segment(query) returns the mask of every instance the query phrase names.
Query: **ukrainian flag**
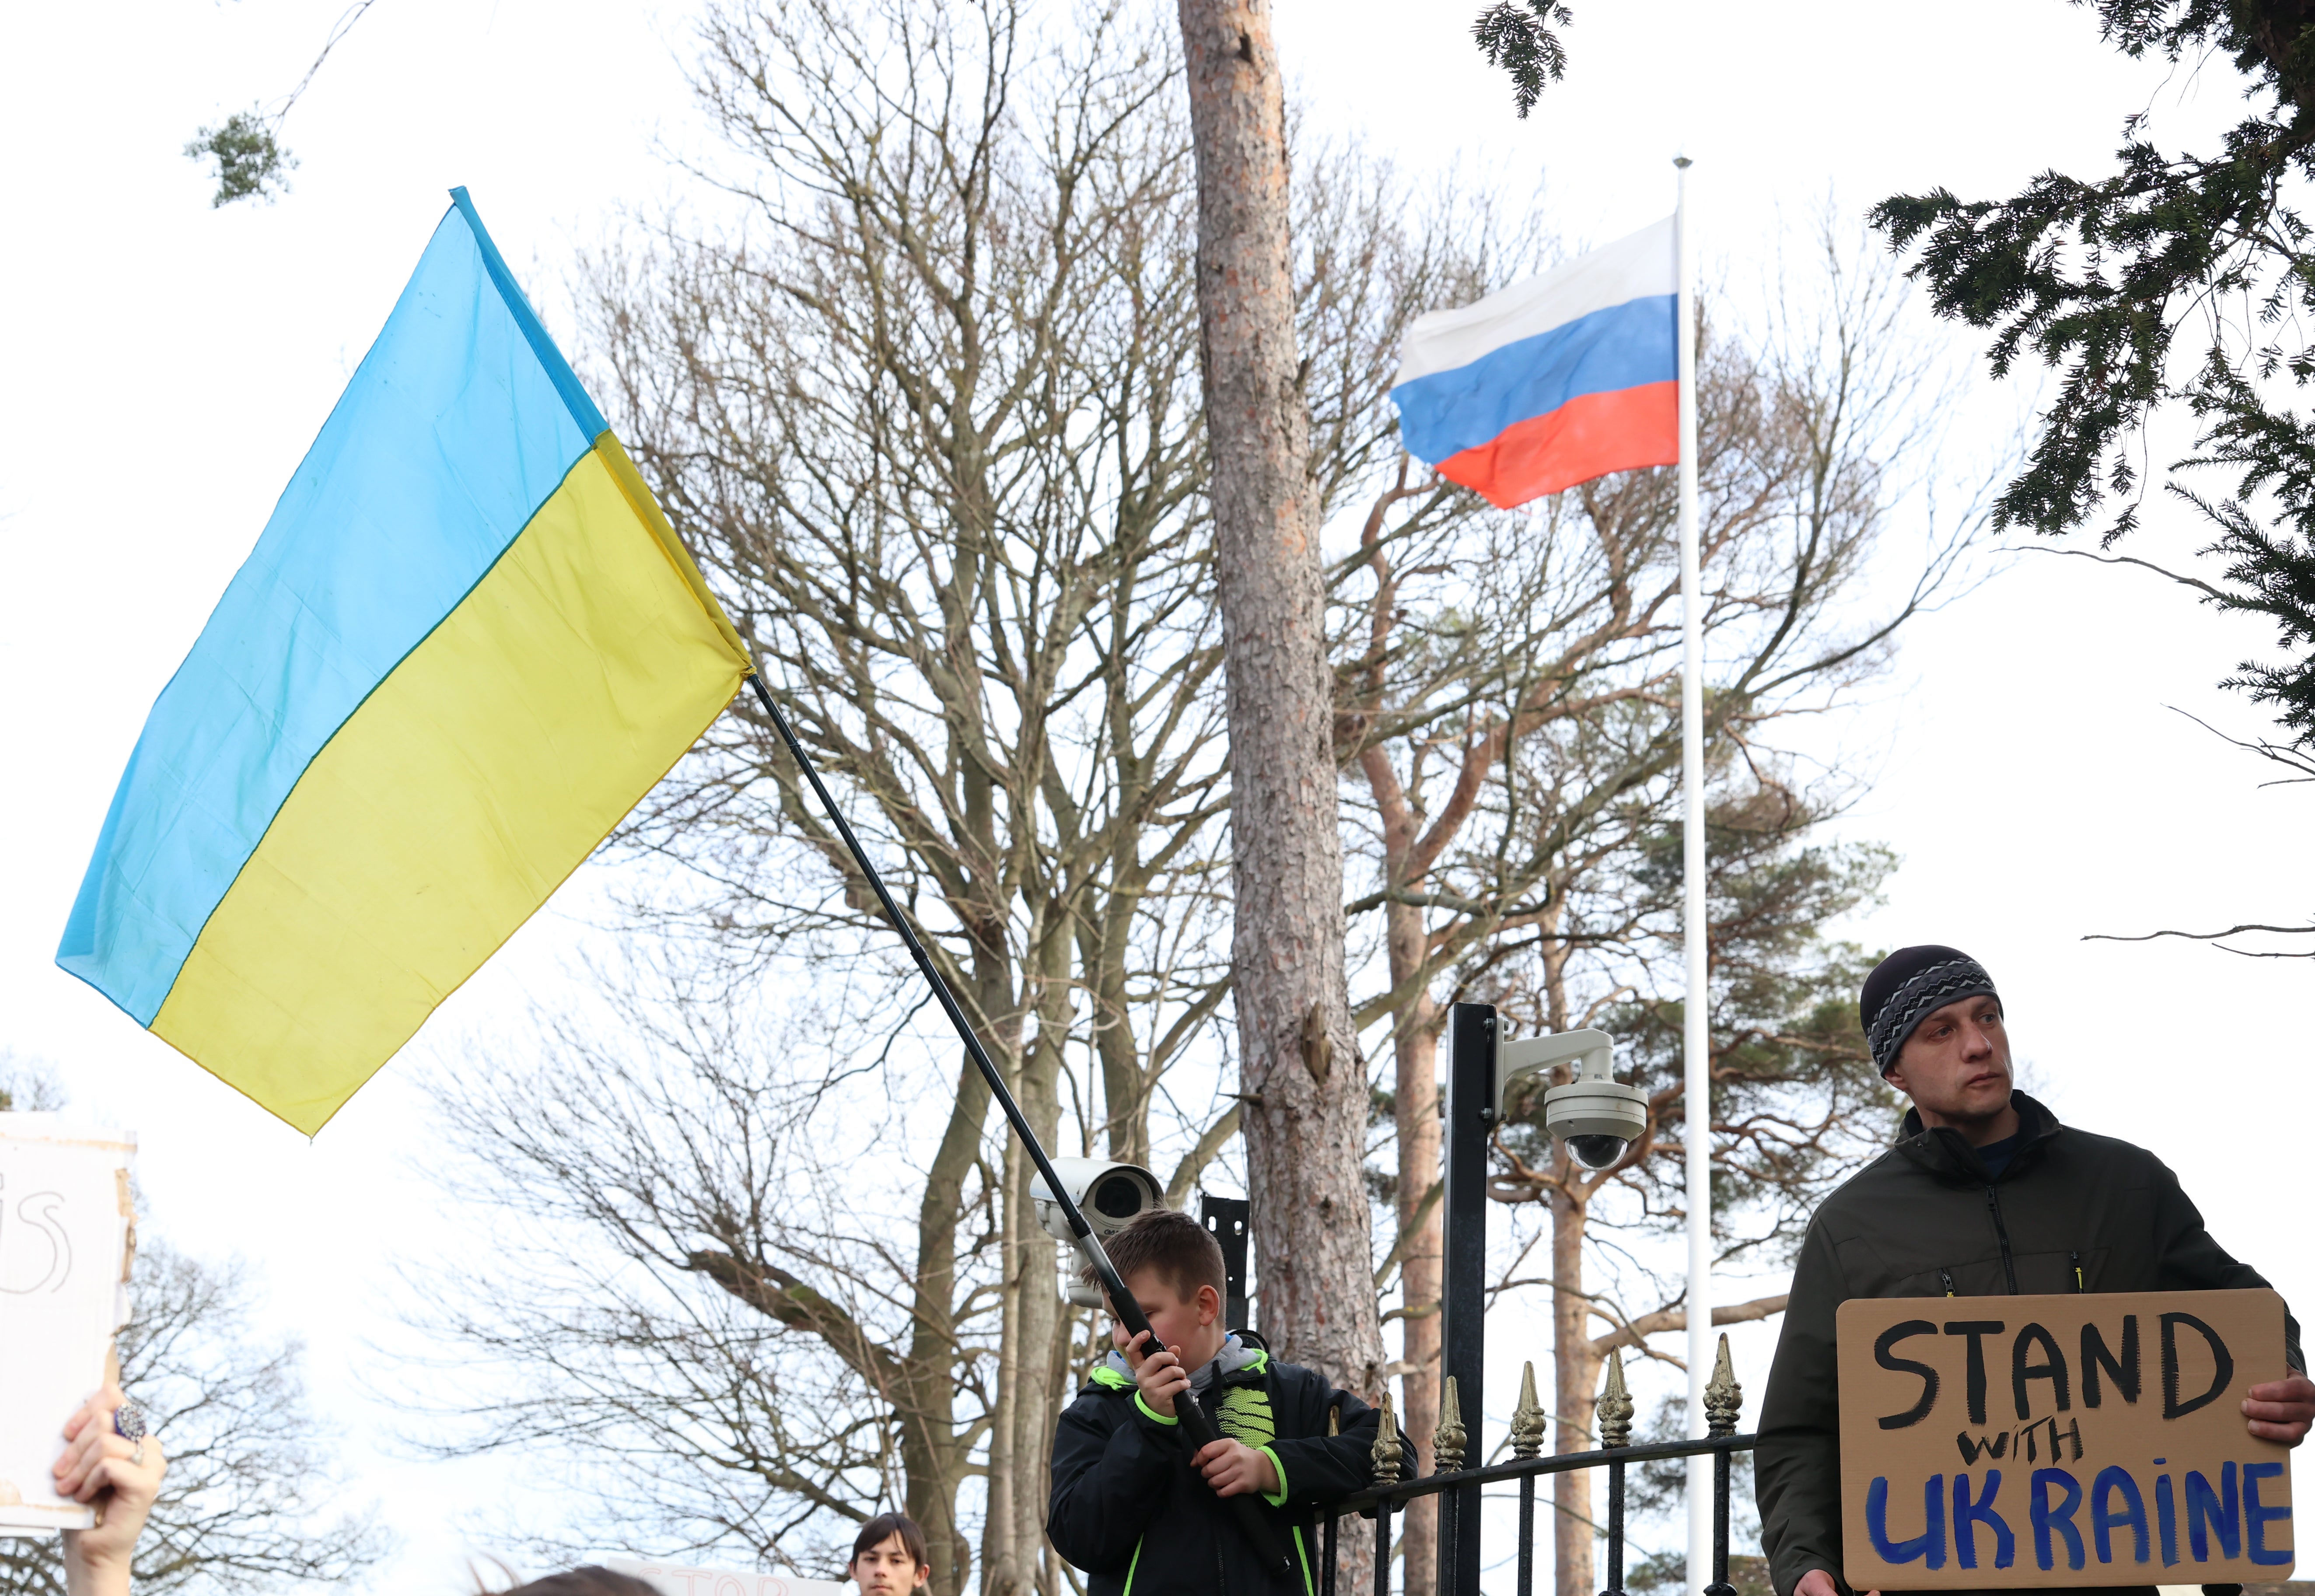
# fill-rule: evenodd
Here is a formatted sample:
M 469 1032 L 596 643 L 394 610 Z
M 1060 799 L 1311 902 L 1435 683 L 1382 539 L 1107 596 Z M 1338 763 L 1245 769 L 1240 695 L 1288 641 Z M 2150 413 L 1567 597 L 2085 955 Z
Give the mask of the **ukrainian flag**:
M 161 1037 L 292 1125 L 315 1133 L 581 862 L 730 702 L 749 669 L 747 652 L 630 461 L 523 297 L 461 188 L 398 302 L 188 656 L 158 697 L 117 789 L 58 950 L 58 962 Z

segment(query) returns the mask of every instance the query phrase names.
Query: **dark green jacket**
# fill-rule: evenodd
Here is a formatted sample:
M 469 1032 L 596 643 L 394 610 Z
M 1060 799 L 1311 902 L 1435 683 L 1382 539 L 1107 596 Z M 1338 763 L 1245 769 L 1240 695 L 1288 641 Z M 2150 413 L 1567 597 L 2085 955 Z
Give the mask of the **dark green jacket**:
M 1193 1470 L 1175 1419 L 1159 1418 L 1141 1405 L 1131 1379 L 1113 1368 L 1100 1367 L 1059 1421 L 1052 1459 L 1048 1532 L 1056 1551 L 1087 1575 L 1088 1596 L 1316 1596 L 1319 1546 L 1314 1530 L 1316 1512 L 1370 1484 L 1370 1456 L 1379 1418 L 1375 1409 L 1306 1367 L 1274 1361 L 1250 1333 L 1237 1333 L 1260 1355 L 1244 1368 L 1220 1375 L 1202 1399 L 1222 1434 L 1269 1453 L 1282 1482 L 1281 1494 L 1261 1498 L 1262 1511 L 1298 1556 L 1301 1591 L 1262 1567 L 1222 1502 Z M 1339 1411 L 1340 1434 L 1328 1435 L 1328 1410 Z
M 2022 1122 L 2015 1157 L 2000 1175 L 1991 1179 L 1974 1149 L 1952 1129 L 1924 1131 L 1917 1113 L 1907 1112 L 1896 1146 L 1839 1188 L 1820 1206 L 1805 1234 L 1761 1411 L 1756 1464 L 1756 1499 L 1775 1588 L 1786 1596 L 1810 1568 L 1824 1568 L 1839 1580 L 1842 1565 L 1835 1325 L 1836 1308 L 1847 1299 L 2260 1288 L 2269 1283 L 2216 1244 L 2173 1174 L 2155 1156 L 2130 1143 L 2061 1126 L 2048 1109 L 2020 1091 L 2012 1096 Z M 2286 1317 L 2286 1360 L 2303 1370 L 2295 1321 Z

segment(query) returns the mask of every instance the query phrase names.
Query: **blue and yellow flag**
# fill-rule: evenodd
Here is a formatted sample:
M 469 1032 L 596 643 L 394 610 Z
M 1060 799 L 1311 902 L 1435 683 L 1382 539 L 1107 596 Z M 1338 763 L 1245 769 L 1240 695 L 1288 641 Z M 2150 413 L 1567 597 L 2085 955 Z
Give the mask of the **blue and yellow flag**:
M 117 790 L 58 950 L 58 962 L 184 1053 L 302 1131 L 315 1132 L 594 848 L 729 703 L 748 671 L 747 652 L 620 445 L 535 315 L 461 188 L 399 300 L 193 647 L 155 705 Z

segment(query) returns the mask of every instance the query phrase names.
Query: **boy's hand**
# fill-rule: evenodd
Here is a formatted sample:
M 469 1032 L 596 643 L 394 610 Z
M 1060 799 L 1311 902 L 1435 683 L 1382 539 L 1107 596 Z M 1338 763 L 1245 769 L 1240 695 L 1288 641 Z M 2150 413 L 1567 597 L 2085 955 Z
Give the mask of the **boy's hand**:
M 1279 1486 L 1275 1469 L 1268 1455 L 1235 1440 L 1225 1438 L 1208 1444 L 1196 1454 L 1193 1462 L 1219 1496 L 1227 1497 L 1251 1493 L 1267 1495 L 1275 1494 Z
M 1143 1343 L 1153 1333 L 1147 1330 L 1135 1336 L 1123 1351 L 1133 1374 L 1142 1400 L 1150 1410 L 1163 1416 L 1174 1417 L 1175 1397 L 1191 1388 L 1192 1381 L 1180 1359 L 1178 1348 L 1165 1348 L 1144 1355 Z

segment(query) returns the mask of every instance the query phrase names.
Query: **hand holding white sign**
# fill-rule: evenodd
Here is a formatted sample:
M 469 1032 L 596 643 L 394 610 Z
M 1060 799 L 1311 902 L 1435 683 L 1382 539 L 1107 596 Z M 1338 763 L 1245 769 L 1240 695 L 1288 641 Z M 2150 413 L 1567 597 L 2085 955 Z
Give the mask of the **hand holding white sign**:
M 69 1588 L 75 1596 L 128 1596 L 133 1548 L 155 1498 L 166 1465 L 158 1438 L 146 1436 L 135 1442 L 119 1433 L 114 1417 L 125 1400 L 119 1388 L 109 1386 L 75 1413 L 63 1428 L 67 1447 L 52 1468 L 58 1494 L 96 1507 L 95 1526 L 63 1532 Z
M 114 1332 L 128 1316 L 126 1278 L 134 1245 L 129 1171 L 136 1148 L 131 1136 L 76 1125 L 52 1113 L 0 1113 L 0 1346 L 7 1349 L 8 1378 L 0 1383 L 0 1532 L 93 1529 L 94 1517 L 85 1499 L 58 1488 L 59 1419 L 108 1384 L 108 1359 Z

